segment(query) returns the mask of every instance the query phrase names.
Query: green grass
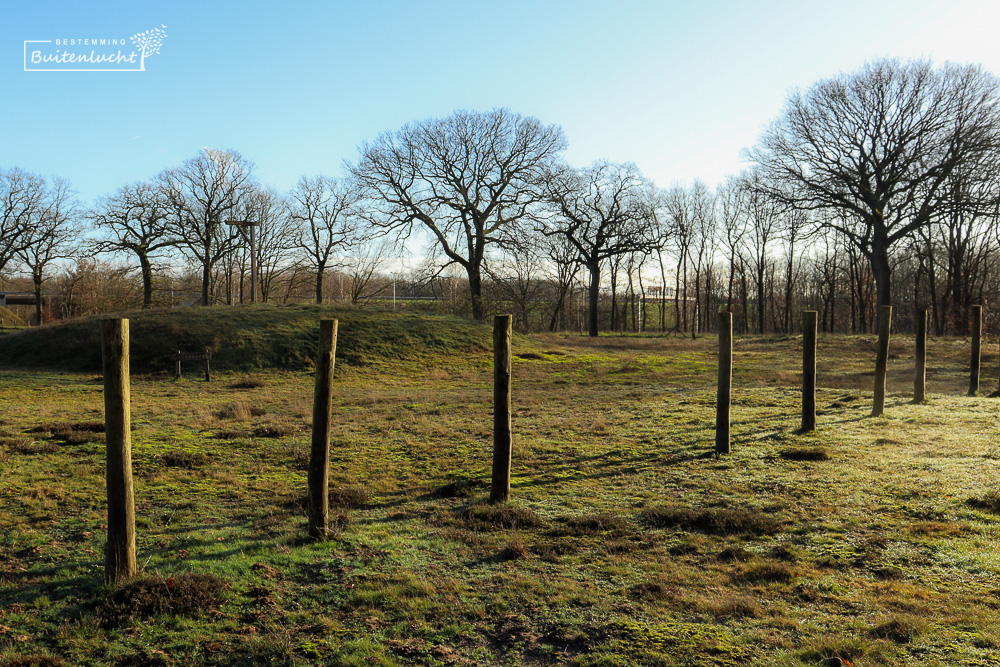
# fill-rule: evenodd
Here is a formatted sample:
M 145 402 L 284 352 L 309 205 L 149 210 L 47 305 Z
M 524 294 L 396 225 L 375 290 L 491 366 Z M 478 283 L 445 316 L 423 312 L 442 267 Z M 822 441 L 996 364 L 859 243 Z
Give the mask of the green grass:
M 462 319 L 447 316 L 377 312 L 341 307 L 322 307 L 313 305 L 275 306 L 262 305 L 246 308 L 219 307 L 146 310 L 114 315 L 130 319 L 131 371 L 143 373 L 174 373 L 174 362 L 170 359 L 175 351 L 194 352 L 211 349 L 213 369 L 225 371 L 247 371 L 276 368 L 297 370 L 312 367 L 318 344 L 318 317 L 338 318 L 338 360 L 357 366 L 389 359 L 412 359 L 448 351 L 482 350 L 492 343 L 488 328 Z M 3 367 L 98 372 L 101 368 L 101 318 L 90 317 L 10 333 L 4 337 L 4 354 L 0 362 Z M 185 362 L 182 370 L 195 377 L 201 372 L 201 362 Z
M 732 455 L 714 456 L 715 339 L 545 336 L 517 338 L 513 393 L 514 463 L 510 504 L 490 506 L 492 367 L 487 328 L 450 319 L 373 318 L 365 332 L 414 327 L 409 337 L 464 341 L 457 356 L 434 346 L 403 354 L 387 340 L 355 342 L 365 362 L 337 366 L 331 458 L 331 540 L 308 542 L 305 518 L 313 375 L 304 369 L 224 372 L 210 383 L 153 374 L 132 377 L 133 450 L 140 577 L 123 587 L 102 585 L 105 525 L 101 384 L 91 374 L 6 369 L 0 378 L 0 665 L 746 665 L 808 666 L 836 656 L 857 665 L 987 665 L 1000 650 L 1000 560 L 999 445 L 995 398 L 965 397 L 967 348 L 964 341 L 932 340 L 927 404 L 911 404 L 912 340 L 895 339 L 885 417 L 870 419 L 872 349 L 865 337 L 821 336 L 818 431 L 799 435 L 798 338 L 736 339 Z M 306 311 L 294 328 L 312 329 L 317 313 Z M 996 348 L 984 355 L 984 368 L 995 368 Z

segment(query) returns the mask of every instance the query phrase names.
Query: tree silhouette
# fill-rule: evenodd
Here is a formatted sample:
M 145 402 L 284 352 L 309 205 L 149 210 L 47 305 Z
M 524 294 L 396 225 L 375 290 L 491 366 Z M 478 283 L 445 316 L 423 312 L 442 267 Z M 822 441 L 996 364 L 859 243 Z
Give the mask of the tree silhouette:
M 154 54 L 158 54 L 163 40 L 167 35 L 165 30 L 166 26 L 161 23 L 162 28 L 154 28 L 136 34 L 131 37 L 131 41 L 140 51 L 141 58 L 140 63 L 140 70 L 145 71 L 144 62 L 146 57 Z

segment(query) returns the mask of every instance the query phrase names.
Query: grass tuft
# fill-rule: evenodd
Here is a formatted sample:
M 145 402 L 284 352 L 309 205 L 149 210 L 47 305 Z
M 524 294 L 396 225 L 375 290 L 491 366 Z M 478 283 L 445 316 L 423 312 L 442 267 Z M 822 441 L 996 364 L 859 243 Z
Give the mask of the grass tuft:
M 215 414 L 220 419 L 240 421 L 246 421 L 255 416 L 263 416 L 267 411 L 258 406 L 252 406 L 249 402 L 243 401 L 237 401 L 225 406 Z
M 696 510 L 670 505 L 660 505 L 647 508 L 642 512 L 642 518 L 649 524 L 659 528 L 677 528 L 719 535 L 771 535 L 781 530 L 779 522 L 766 515 L 750 510 L 719 508 Z
M 500 550 L 496 558 L 501 561 L 521 560 L 529 558 L 530 554 L 520 534 L 513 536 Z
M 561 535 L 573 535 L 577 536 L 610 533 L 617 535 L 621 535 L 628 532 L 630 527 L 629 523 L 624 517 L 607 513 L 561 517 L 557 520 L 563 525 L 552 532 Z
M 798 448 L 790 448 L 784 449 L 779 452 L 780 457 L 787 460 L 798 461 L 825 461 L 831 459 L 828 453 L 823 447 L 800 447 Z
M 4 659 L 0 657 L 0 667 L 64 667 L 68 664 L 61 658 L 53 656 L 43 655 L 35 654 L 37 655 L 27 655 Z
M 512 529 L 537 527 L 542 525 L 542 520 L 533 510 L 504 504 L 496 505 L 475 505 L 462 511 L 460 519 L 467 529 L 477 531 L 487 531 L 501 529 Z
M 453 480 L 435 489 L 430 493 L 431 497 L 440 498 L 468 498 L 473 496 L 478 492 L 482 491 L 489 488 L 489 481 L 484 478 L 475 478 L 461 477 Z
M 228 385 L 230 389 L 255 389 L 262 388 L 267 385 L 261 376 L 254 374 L 249 374 L 241 377 L 229 385 Z
M 137 618 L 147 618 L 164 614 L 191 616 L 201 614 L 218 605 L 228 584 L 225 579 L 209 573 L 184 573 L 173 577 L 153 576 L 140 577 L 117 587 L 99 607 L 97 615 L 105 627 L 117 627 Z
M 365 506 L 370 500 L 370 495 L 367 489 L 359 486 L 342 486 L 330 488 L 328 494 L 329 504 L 334 507 L 347 508 L 359 508 Z
M 966 504 L 971 507 L 976 509 L 988 511 L 994 513 L 1000 514 L 1000 492 L 996 491 L 990 491 L 983 495 L 971 497 L 966 500 Z
M 926 621 L 911 617 L 893 617 L 871 629 L 869 634 L 876 639 L 885 639 L 898 644 L 908 643 L 925 631 Z
M 766 563 L 761 565 L 749 568 L 734 575 L 734 580 L 739 582 L 753 584 L 788 583 L 794 579 L 795 575 L 788 565 L 781 563 Z
M 161 459 L 164 465 L 168 467 L 191 469 L 196 469 L 204 465 L 209 461 L 209 457 L 202 453 L 179 450 L 172 450 L 162 454 Z

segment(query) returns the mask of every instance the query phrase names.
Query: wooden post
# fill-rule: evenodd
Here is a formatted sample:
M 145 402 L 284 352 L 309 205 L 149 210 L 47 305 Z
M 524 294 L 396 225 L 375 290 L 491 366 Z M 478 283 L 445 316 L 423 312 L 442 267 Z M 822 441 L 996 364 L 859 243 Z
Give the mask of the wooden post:
M 182 373 L 181 368 L 181 351 L 176 349 L 175 368 L 175 378 L 178 379 L 180 378 Z
M 817 333 L 817 311 L 803 311 L 803 358 L 802 413 L 801 432 L 815 431 L 816 425 L 816 355 Z
M 321 319 L 320 324 L 320 339 L 317 356 L 311 452 L 308 474 L 309 500 L 309 535 L 322 540 L 327 535 L 329 528 L 329 502 L 328 498 L 330 445 L 330 433 L 332 406 L 332 383 L 335 361 L 338 319 Z
M 730 454 L 730 417 L 732 370 L 732 312 L 720 312 L 718 316 L 719 338 L 718 384 L 717 395 L 716 442 L 715 451 L 720 454 Z
M 982 305 L 972 305 L 972 344 L 970 364 L 970 381 L 969 396 L 977 396 L 979 392 L 981 357 L 982 310 Z
M 211 354 L 210 350 L 207 346 L 204 350 L 204 363 L 205 381 L 210 383 L 210 364 Z
M 135 535 L 134 493 L 132 477 L 130 429 L 129 330 L 129 321 L 125 319 L 104 319 L 102 323 L 102 348 L 105 412 L 106 452 L 106 481 L 108 505 L 108 532 L 105 567 L 105 583 L 120 582 L 137 574 Z
M 507 502 L 510 494 L 510 478 L 512 454 L 511 411 L 511 374 L 512 354 L 511 350 L 512 322 L 512 315 L 499 315 L 494 318 L 494 445 L 490 503 Z
M 927 309 L 918 309 L 915 322 L 916 326 L 915 355 L 914 384 L 914 395 L 913 402 L 918 404 L 925 402 L 926 358 L 926 330 L 928 315 Z
M 886 376 L 890 335 L 892 306 L 882 306 L 880 313 L 880 327 L 877 352 L 874 386 L 874 397 L 872 415 L 874 417 L 881 416 L 884 411 Z

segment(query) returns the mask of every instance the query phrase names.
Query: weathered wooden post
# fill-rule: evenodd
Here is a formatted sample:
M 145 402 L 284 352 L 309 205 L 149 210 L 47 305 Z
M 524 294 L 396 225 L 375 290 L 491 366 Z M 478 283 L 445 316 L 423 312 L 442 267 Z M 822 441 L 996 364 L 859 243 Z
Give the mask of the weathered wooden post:
M 495 315 L 493 340 L 494 344 L 494 446 L 490 503 L 503 503 L 509 499 L 512 452 L 511 413 L 511 376 L 512 354 L 511 349 L 512 327 L 512 315 Z
M 178 349 L 175 354 L 175 379 L 180 379 L 182 373 L 181 366 L 181 351 Z
M 210 383 L 210 368 L 211 352 L 209 348 L 205 346 L 203 355 L 204 361 L 204 365 L 205 381 Z
M 309 513 L 308 518 L 310 536 L 319 539 L 325 538 L 329 529 L 329 488 L 330 432 L 332 408 L 332 382 L 334 371 L 338 323 L 337 319 L 321 319 L 320 324 L 320 338 L 317 356 L 313 414 L 313 423 L 310 460 L 308 472 Z
M 801 432 L 807 432 L 816 429 L 816 355 L 817 333 L 817 311 L 803 311 L 803 358 L 802 413 Z
M 104 389 L 106 445 L 106 480 L 108 507 L 108 532 L 105 565 L 105 583 L 120 582 L 137 574 L 135 534 L 134 493 L 132 475 L 131 454 L 129 352 L 129 321 L 125 319 L 104 319 L 102 323 L 102 350 Z
M 889 347 L 892 306 L 881 306 L 880 326 L 877 353 L 874 386 L 874 397 L 872 415 L 874 417 L 881 416 L 884 411 L 886 378 Z
M 969 396 L 977 396 L 979 392 L 981 357 L 982 312 L 982 305 L 972 305 L 972 344 L 970 364 L 970 381 Z
M 732 373 L 732 312 L 720 312 L 718 316 L 719 342 L 716 435 L 716 452 L 720 454 L 730 454 L 730 416 Z
M 914 395 L 913 402 L 918 404 L 925 402 L 926 360 L 926 330 L 928 315 L 927 309 L 918 309 L 915 322 L 915 331 L 916 335 L 915 348 L 914 391 Z

